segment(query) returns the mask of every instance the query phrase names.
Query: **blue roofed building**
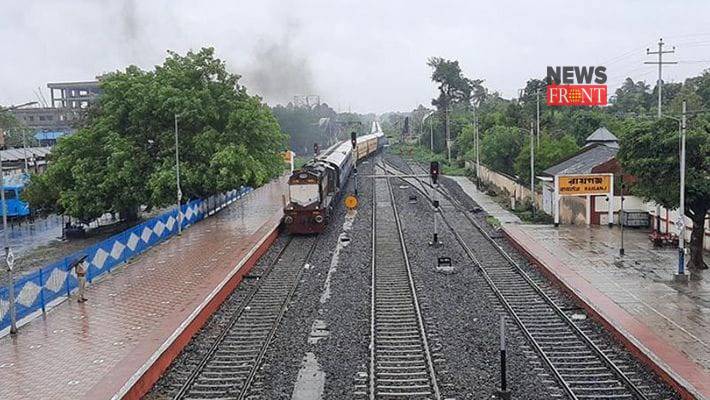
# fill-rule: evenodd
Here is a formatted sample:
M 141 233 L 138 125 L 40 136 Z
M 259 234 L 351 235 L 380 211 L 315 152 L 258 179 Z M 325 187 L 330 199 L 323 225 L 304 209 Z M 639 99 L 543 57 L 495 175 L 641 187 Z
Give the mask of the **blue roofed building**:
M 67 132 L 57 131 L 52 131 L 48 132 L 40 132 L 36 133 L 34 137 L 39 142 L 40 146 L 49 147 L 55 145 L 59 138 L 63 137 L 63 136 L 67 135 Z

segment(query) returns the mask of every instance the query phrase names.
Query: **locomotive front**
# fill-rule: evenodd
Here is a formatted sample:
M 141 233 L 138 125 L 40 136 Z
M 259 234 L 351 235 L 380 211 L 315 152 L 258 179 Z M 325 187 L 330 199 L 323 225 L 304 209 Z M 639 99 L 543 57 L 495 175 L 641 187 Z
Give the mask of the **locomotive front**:
M 284 221 L 288 233 L 293 234 L 306 234 L 322 232 L 325 227 L 325 217 L 321 206 L 320 182 L 323 171 L 318 168 L 308 168 L 307 165 L 304 169 L 294 172 L 289 179 L 289 195 L 290 199 L 289 203 L 284 210 Z

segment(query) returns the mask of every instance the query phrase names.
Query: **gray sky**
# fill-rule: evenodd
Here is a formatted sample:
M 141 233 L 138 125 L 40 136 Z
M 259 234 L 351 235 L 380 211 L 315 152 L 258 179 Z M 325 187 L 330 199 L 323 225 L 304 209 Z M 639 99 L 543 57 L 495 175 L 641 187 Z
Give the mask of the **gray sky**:
M 94 79 L 96 75 L 135 64 L 147 69 L 162 61 L 167 49 L 179 51 L 213 45 L 232 71 L 240 74 L 251 92 L 263 95 L 270 103 L 286 101 L 296 94 L 317 94 L 335 109 L 364 112 L 405 111 L 429 102 L 435 90 L 425 60 L 432 55 L 459 60 L 467 77 L 484 79 L 488 88 L 513 97 L 529 78 L 544 76 L 547 65 L 607 65 L 610 91 L 616 88 L 625 76 L 656 82 L 656 66 L 644 65 L 646 48 L 656 46 L 659 36 L 676 49 L 676 55 L 667 58 L 683 62 L 663 69 L 665 81 L 680 81 L 710 67 L 710 1 L 603 1 L 583 2 L 561 1 L 409 1 L 371 0 L 349 1 L 323 0 L 314 1 L 156 0 L 1 0 L 0 29 L 4 59 L 0 64 L 0 104 L 7 105 L 37 100 L 33 91 L 40 87 L 46 92 L 46 82 Z

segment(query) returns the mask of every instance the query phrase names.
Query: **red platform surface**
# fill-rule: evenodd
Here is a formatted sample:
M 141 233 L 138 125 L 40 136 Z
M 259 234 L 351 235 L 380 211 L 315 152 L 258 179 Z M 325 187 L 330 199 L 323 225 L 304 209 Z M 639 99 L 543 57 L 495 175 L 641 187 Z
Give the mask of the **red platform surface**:
M 73 299 L 58 306 L 49 312 L 45 318 L 39 318 L 20 328 L 18 336 L 0 338 L 0 399 L 87 399 L 138 398 L 146 392 L 198 329 L 231 291 L 276 237 L 286 187 L 283 180 L 262 187 L 213 216 L 200 222 L 183 232 L 182 236 L 169 239 L 91 285 L 87 292 L 88 302 L 80 305 Z
M 618 232 L 605 227 L 561 227 L 557 229 L 548 226 L 514 225 L 510 224 L 503 227 L 505 234 L 549 277 L 584 305 L 592 317 L 604 324 L 628 348 L 657 372 L 667 382 L 678 390 L 684 398 L 710 399 L 710 366 L 707 361 L 710 350 L 709 311 L 705 305 L 709 293 L 707 284 L 702 281 L 692 282 L 688 285 L 673 284 L 671 280 L 674 267 L 674 250 L 653 250 L 643 232 L 628 231 L 625 238 L 626 254 L 623 259 L 618 257 Z

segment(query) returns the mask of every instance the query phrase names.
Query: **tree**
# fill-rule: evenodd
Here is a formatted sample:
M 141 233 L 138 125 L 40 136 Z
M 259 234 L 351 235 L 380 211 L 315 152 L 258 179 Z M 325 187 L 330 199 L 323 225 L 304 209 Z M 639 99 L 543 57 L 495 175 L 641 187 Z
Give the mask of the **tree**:
M 239 76 L 229 73 L 224 62 L 214 57 L 214 49 L 204 48 L 197 52 L 190 51 L 184 56 L 170 51 L 164 63 L 151 71 L 144 71 L 134 66 L 103 76 L 100 80 L 102 94 L 88 115 L 85 126 L 73 135 L 60 141 L 53 151 L 48 169 L 45 174 L 32 177 L 25 196 L 33 205 L 40 205 L 49 211 L 62 212 L 87 223 L 107 212 L 119 213 L 125 219 L 135 218 L 140 207 L 160 207 L 173 204 L 176 191 L 174 125 L 177 114 L 179 126 L 181 187 L 185 199 L 202 197 L 243 185 L 259 186 L 282 170 L 283 164 L 277 152 L 285 148 L 285 138 L 269 108 L 257 97 L 248 95 L 245 87 L 238 84 Z
M 670 209 L 677 208 L 679 204 L 679 135 L 677 122 L 670 119 L 662 119 L 654 122 L 641 122 L 622 137 L 619 155 L 624 171 L 635 176 L 638 180 L 631 188 L 632 192 Z M 707 175 L 710 170 L 710 125 L 706 122 L 701 125 L 688 130 L 686 138 L 686 172 L 685 215 L 693 221 L 693 227 L 691 235 L 689 269 L 695 270 L 708 268 L 703 259 L 703 245 L 705 218 L 710 206 L 710 180 Z
M 559 138 L 555 138 L 545 135 L 540 138 L 540 145 L 535 150 L 535 159 L 534 161 L 536 174 L 554 165 L 561 160 L 566 158 L 572 155 L 580 149 L 573 137 L 569 135 L 565 135 Z M 528 137 L 515 160 L 515 171 L 519 178 L 525 182 L 529 182 L 530 178 L 530 141 Z
M 481 81 L 474 82 L 464 76 L 459 65 L 458 61 L 447 60 L 439 57 L 433 57 L 428 60 L 427 65 L 433 68 L 431 79 L 438 84 L 439 96 L 432 100 L 432 105 L 436 106 L 440 113 L 444 116 L 445 136 L 447 140 L 451 139 L 449 124 L 449 115 L 452 105 L 461 103 L 467 106 L 470 102 L 474 83 L 480 86 Z M 449 159 L 452 157 L 449 151 Z
M 650 91 L 650 86 L 643 81 L 634 82 L 632 78 L 627 77 L 621 87 L 616 90 L 613 105 L 614 110 L 626 113 L 643 113 L 647 111 L 652 101 L 653 97 Z
M 523 140 L 522 135 L 519 129 L 515 127 L 501 126 L 496 126 L 485 132 L 481 141 L 480 155 L 482 163 L 495 170 L 510 174 L 515 174 L 514 165 L 515 157 L 519 154 Z
M 37 141 L 31 133 L 31 131 L 25 124 L 20 121 L 10 112 L 0 108 L 0 134 L 4 134 L 4 144 L 6 148 L 21 147 L 26 144 L 28 146 L 33 146 L 37 144 Z

